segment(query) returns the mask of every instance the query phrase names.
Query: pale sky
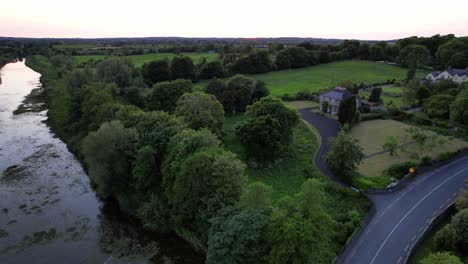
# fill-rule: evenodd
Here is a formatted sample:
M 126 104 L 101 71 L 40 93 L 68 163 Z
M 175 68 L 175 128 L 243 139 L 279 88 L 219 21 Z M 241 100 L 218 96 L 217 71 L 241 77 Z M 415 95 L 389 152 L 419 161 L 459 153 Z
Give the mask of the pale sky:
M 414 35 L 425 36 L 453 33 L 458 36 L 468 36 L 468 0 L 392 0 L 388 1 L 376 0 L 290 0 L 286 1 L 268 0 L 233 0 L 229 1 L 217 0 L 125 0 L 1 0 L 0 36 L 23 37 L 79 37 L 88 38 L 111 37 L 146 37 L 169 36 L 192 37 L 303 37 L 371 39 L 395 39 Z

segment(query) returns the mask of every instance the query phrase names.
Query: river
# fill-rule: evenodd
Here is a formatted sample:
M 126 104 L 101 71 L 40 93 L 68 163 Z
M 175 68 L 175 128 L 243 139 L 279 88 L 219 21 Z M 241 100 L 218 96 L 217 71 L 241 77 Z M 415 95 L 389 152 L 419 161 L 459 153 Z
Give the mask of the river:
M 67 149 L 66 145 L 52 133 L 46 123 L 47 111 L 39 98 L 41 93 L 40 74 L 27 67 L 24 60 L 5 65 L 0 72 L 1 81 L 0 86 L 0 264 L 11 263 L 203 263 L 203 257 L 193 252 L 188 244 L 174 235 L 163 235 L 145 231 L 132 219 L 122 214 L 115 206 L 103 203 L 98 199 L 90 186 L 89 179 L 78 160 Z M 31 92 L 40 95 L 24 101 Z

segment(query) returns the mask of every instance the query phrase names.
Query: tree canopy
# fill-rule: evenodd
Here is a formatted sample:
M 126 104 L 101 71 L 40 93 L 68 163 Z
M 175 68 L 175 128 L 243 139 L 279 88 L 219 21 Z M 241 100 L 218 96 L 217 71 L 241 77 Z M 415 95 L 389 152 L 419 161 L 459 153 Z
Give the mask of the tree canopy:
M 350 183 L 351 178 L 364 157 L 365 156 L 359 144 L 359 141 L 346 134 L 343 130 L 338 135 L 332 142 L 330 149 L 326 157 L 326 161 L 331 170 L 344 180 Z
M 180 116 L 187 123 L 188 127 L 192 128 L 196 130 L 203 128 L 207 128 L 217 135 L 221 135 L 224 122 L 224 111 L 222 105 L 218 101 L 215 96 L 198 91 L 191 93 L 186 93 L 179 98 L 175 112 L 175 115 Z

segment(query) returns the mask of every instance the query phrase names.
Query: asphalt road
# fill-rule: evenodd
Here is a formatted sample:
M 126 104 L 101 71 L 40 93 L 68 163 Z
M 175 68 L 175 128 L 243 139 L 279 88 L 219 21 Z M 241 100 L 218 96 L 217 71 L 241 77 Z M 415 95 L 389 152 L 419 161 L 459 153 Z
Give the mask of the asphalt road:
M 407 187 L 400 191 L 383 195 L 369 195 L 376 208 L 376 213 L 360 234 L 342 254 L 339 263 L 360 264 L 367 264 L 406 263 L 412 249 L 436 217 L 452 205 L 458 193 L 466 187 L 465 181 L 468 177 L 468 157 L 463 157 L 430 172 L 416 176 L 417 178 Z
M 364 228 L 339 257 L 337 263 L 356 264 L 395 264 L 406 263 L 412 249 L 420 239 L 435 218 L 453 204 L 456 197 L 467 186 L 465 182 L 468 178 L 468 157 L 462 157 L 432 171 L 415 176 L 415 180 L 408 186 L 402 190 L 391 193 L 368 195 L 375 207 L 375 213 Z M 304 109 L 300 111 L 302 117 L 316 127 L 324 140 L 320 149 L 316 162 L 320 170 L 324 166 L 327 171 L 323 158 L 329 147 L 328 137 L 336 136 L 337 130 L 334 121 L 321 116 Z
M 330 147 L 330 139 L 336 137 L 340 129 L 340 126 L 338 122 L 310 111 L 310 108 L 309 108 L 299 110 L 299 112 L 304 120 L 305 120 L 314 126 L 317 130 L 322 138 L 322 143 L 318 151 L 315 162 L 316 165 L 320 171 L 341 184 L 343 183 L 337 179 L 330 171 L 327 166 L 325 161 L 325 157 Z

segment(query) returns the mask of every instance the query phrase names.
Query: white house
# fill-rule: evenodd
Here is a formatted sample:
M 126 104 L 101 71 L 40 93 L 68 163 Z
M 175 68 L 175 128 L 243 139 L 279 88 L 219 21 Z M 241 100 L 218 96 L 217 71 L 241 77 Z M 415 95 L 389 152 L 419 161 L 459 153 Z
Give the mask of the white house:
M 323 106 L 323 102 L 326 101 L 328 102 L 328 108 L 325 112 L 336 115 L 338 113 L 340 105 L 342 101 L 351 97 L 355 96 L 356 100 L 356 108 L 357 110 L 361 106 L 361 102 L 359 97 L 354 95 L 346 88 L 340 87 L 338 86 L 332 90 L 319 94 L 320 110 L 324 112 Z
M 435 82 L 442 80 L 451 80 L 456 83 L 460 84 L 464 82 L 468 82 L 468 69 L 448 69 L 448 70 L 440 72 L 441 71 L 436 71 L 432 72 L 426 76 L 426 79 L 430 81 Z

